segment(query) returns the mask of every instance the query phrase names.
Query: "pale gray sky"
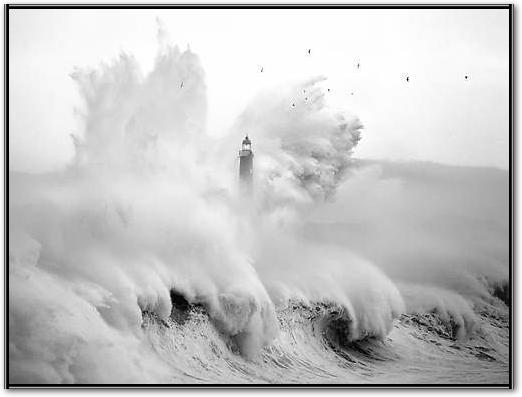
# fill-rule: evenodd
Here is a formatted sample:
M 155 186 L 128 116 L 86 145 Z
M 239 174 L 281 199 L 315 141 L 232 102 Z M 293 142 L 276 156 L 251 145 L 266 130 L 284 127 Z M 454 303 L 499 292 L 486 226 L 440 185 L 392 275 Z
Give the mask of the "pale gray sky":
M 509 47 L 508 10 L 348 10 L 10 10 L 9 59 L 10 169 L 41 172 L 60 168 L 73 156 L 73 148 L 69 134 L 81 129 L 73 108 L 81 103 L 76 88 L 69 75 L 75 66 L 95 66 L 116 56 L 122 51 L 134 54 L 145 72 L 151 69 L 157 49 L 156 17 L 160 18 L 173 43 L 183 48 L 189 43 L 193 51 L 199 54 L 207 75 L 209 103 L 209 133 L 220 134 L 229 127 L 250 98 L 263 87 L 321 74 L 330 79 L 324 84 L 331 88 L 331 105 L 346 109 L 359 116 L 365 126 L 363 138 L 355 153 L 358 158 L 415 159 L 462 165 L 480 165 L 507 168 L 509 144 Z M 311 58 L 305 55 L 307 47 L 313 49 Z M 410 76 L 410 84 L 403 81 L 406 74 Z M 359 71 L 354 67 L 358 61 L 362 65 Z M 265 73 L 258 73 L 262 64 Z

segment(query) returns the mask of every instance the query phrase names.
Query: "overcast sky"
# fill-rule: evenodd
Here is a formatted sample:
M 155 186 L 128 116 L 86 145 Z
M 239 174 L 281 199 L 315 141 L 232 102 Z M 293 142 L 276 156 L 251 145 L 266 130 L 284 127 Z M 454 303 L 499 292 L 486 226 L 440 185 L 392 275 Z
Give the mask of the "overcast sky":
M 95 66 L 116 56 L 123 51 L 134 54 L 145 72 L 151 69 L 157 49 L 157 16 L 169 33 L 171 41 L 184 49 L 188 45 L 199 55 L 206 71 L 209 101 L 209 133 L 220 134 L 227 130 L 249 99 L 264 86 L 271 86 L 309 76 L 324 75 L 329 79 L 324 83 L 331 91 L 329 100 L 332 106 L 347 109 L 359 117 L 365 127 L 363 138 L 355 153 L 356 157 L 408 160 L 427 160 L 450 164 L 508 167 L 509 133 L 509 47 L 508 10 L 347 10 L 11 10 L 9 25 L 9 112 L 10 116 L 9 137 L 10 170 L 41 172 L 59 169 L 73 156 L 73 147 L 69 134 L 82 129 L 73 109 L 81 103 L 75 85 L 69 75 L 75 66 Z M 308 48 L 312 50 L 311 56 L 305 55 Z

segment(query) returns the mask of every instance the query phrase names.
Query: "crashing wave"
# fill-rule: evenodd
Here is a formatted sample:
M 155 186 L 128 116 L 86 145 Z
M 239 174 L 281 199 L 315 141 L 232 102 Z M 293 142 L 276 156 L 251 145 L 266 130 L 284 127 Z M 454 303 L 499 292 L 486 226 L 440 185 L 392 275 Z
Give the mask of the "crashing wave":
M 377 378 L 388 382 L 407 381 L 409 374 L 408 362 L 415 357 L 416 363 L 428 363 L 437 357 L 453 363 L 458 370 L 470 374 L 469 361 L 478 359 L 484 365 L 495 365 L 508 362 L 491 339 L 492 334 L 506 339 L 508 320 L 505 316 L 498 324 L 502 327 L 493 332 L 487 328 L 493 325 L 487 322 L 470 338 L 465 341 L 456 340 L 451 321 L 445 322 L 435 313 L 412 315 L 402 315 L 395 320 L 392 332 L 387 336 L 369 335 L 355 339 L 350 331 L 353 325 L 347 309 L 341 304 L 330 301 L 311 302 L 295 299 L 290 300 L 276 308 L 279 332 L 275 340 L 263 348 L 260 355 L 248 357 L 242 353 L 234 336 L 224 332 L 212 319 L 204 305 L 189 302 L 176 292 L 173 296 L 173 307 L 171 316 L 165 322 L 150 312 L 143 312 L 143 327 L 149 342 L 174 368 L 174 380 L 182 382 L 226 382 L 241 383 L 245 382 L 320 383 L 338 382 L 345 383 L 361 383 L 372 382 Z M 490 313 L 496 312 L 493 307 L 483 309 Z M 392 375 L 398 371 L 402 375 L 398 378 Z M 435 370 L 432 376 L 438 376 Z
M 412 180 L 419 172 L 415 164 L 388 179 L 377 164 L 347 175 L 363 127 L 355 116 L 329 108 L 318 78 L 270 90 L 249 103 L 228 137 L 210 139 L 206 132 L 206 87 L 202 65 L 194 53 L 163 45 L 151 73 L 143 77 L 135 60 L 127 54 L 95 70 L 79 69 L 72 73 L 84 100 L 84 130 L 75 134 L 76 162 L 61 172 L 37 177 L 11 172 L 9 180 L 9 339 L 10 381 L 31 383 L 226 382 L 391 382 L 390 376 L 411 370 L 408 363 L 419 362 L 425 366 L 421 374 L 411 371 L 411 380 L 446 380 L 454 374 L 436 373 L 433 362 L 450 362 L 467 373 L 469 382 L 480 372 L 469 369 L 465 333 L 473 343 L 502 352 L 495 356 L 497 367 L 481 368 L 497 380 L 506 378 L 506 305 L 494 310 L 501 301 L 488 295 L 488 286 L 477 281 L 477 273 L 499 280 L 507 279 L 502 214 L 494 203 L 508 201 L 480 193 L 439 177 L 430 182 L 437 194 L 425 193 L 425 170 Z M 256 136 L 255 197 L 251 210 L 235 196 L 235 171 L 229 162 L 240 128 Z M 503 175 L 488 176 L 487 183 L 464 174 L 481 188 L 495 193 Z M 311 91 L 309 103 L 292 111 L 288 101 L 304 89 Z M 477 301 L 490 297 L 482 315 L 475 312 Z M 506 286 L 491 292 L 509 302 Z M 306 222 L 314 226 L 307 237 L 301 232 Z M 476 232 L 469 241 L 460 239 L 469 229 Z M 474 206 L 469 206 L 467 191 L 474 193 Z M 475 323 L 488 332 L 473 334 Z M 477 245 L 486 235 L 493 243 Z

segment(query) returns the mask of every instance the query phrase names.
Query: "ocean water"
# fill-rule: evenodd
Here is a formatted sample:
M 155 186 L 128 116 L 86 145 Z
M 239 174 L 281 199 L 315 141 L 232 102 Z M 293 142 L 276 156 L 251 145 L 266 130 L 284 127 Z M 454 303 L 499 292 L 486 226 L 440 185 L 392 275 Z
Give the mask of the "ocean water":
M 454 326 L 450 321 L 444 321 L 435 313 L 419 315 L 404 314 L 395 320 L 392 331 L 384 338 L 370 338 L 349 342 L 349 336 L 344 334 L 350 320 L 343 312 L 343 308 L 331 303 L 305 304 L 296 300 L 276 310 L 281 330 L 273 343 L 263 349 L 255 358 L 247 359 L 240 354 L 234 339 L 220 333 L 212 324 L 203 308 L 190 305 L 181 309 L 174 307 L 172 316 L 166 321 L 160 320 L 150 313 L 145 313 L 143 328 L 148 341 L 172 369 L 172 382 L 193 384 L 206 383 L 263 384 L 267 383 L 290 384 L 477 384 L 507 384 L 509 380 L 508 351 L 509 344 L 507 307 L 500 301 L 477 309 L 480 316 L 480 329 L 473 337 L 456 341 Z
M 506 384 L 509 380 L 509 172 L 490 168 L 447 166 L 433 163 L 372 161 L 354 158 L 354 151 L 364 135 L 363 122 L 346 110 L 332 109 L 325 98 L 321 76 L 264 91 L 246 105 L 231 128 L 218 137 L 207 135 L 205 72 L 196 54 L 168 46 L 160 49 L 153 72 L 143 76 L 133 56 L 124 55 L 95 69 L 77 70 L 72 75 L 84 100 L 81 118 L 83 129 L 74 134 L 75 157 L 55 173 L 32 175 L 9 171 L 9 383 L 14 384 L 242 383 L 441 384 Z M 246 130 L 252 140 L 254 153 L 254 189 L 251 197 L 238 194 L 236 153 Z M 296 110 L 285 105 L 305 89 L 310 101 Z

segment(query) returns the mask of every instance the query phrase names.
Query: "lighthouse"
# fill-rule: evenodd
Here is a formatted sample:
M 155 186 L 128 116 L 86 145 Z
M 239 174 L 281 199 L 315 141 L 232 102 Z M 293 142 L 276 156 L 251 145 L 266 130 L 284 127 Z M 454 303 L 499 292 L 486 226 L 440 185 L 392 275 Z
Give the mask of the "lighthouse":
M 250 196 L 252 194 L 253 184 L 253 159 L 254 155 L 252 151 L 251 145 L 251 141 L 247 134 L 242 142 L 241 150 L 239 152 L 240 163 L 239 164 L 239 179 L 240 191 L 242 195 L 246 195 Z

